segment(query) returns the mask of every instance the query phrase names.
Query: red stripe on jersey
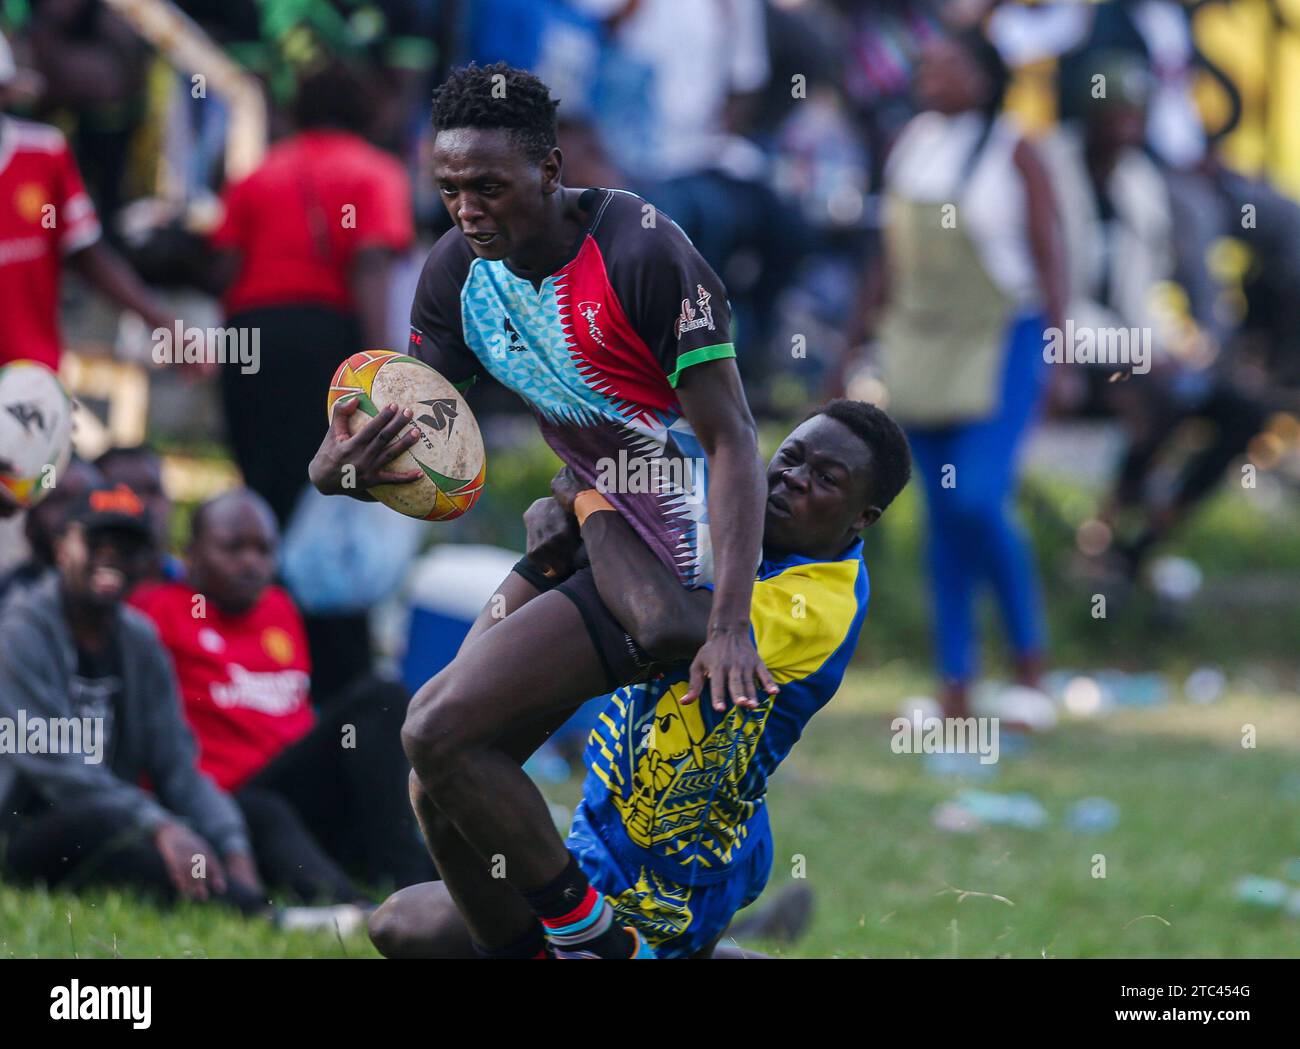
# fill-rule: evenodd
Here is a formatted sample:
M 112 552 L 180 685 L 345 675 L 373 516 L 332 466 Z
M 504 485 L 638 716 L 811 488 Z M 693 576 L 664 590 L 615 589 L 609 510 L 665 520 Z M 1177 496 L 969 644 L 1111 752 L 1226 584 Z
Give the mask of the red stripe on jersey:
M 662 366 L 632 326 L 608 278 L 604 257 L 594 238 L 588 234 L 577 256 L 556 274 L 556 286 L 562 322 L 572 358 L 587 385 L 609 399 L 623 416 L 631 420 L 645 417 L 651 409 L 680 413 L 679 403 Z

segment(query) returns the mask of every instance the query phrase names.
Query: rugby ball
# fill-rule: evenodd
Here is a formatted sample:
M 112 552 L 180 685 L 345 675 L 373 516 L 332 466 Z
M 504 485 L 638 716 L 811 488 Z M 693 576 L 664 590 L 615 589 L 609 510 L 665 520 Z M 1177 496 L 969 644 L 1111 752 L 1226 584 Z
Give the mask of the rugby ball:
M 421 439 L 390 464 L 389 469 L 403 471 L 419 469 L 424 476 L 410 483 L 374 486 L 369 492 L 386 505 L 408 516 L 431 521 L 445 521 L 461 516 L 475 504 L 484 486 L 486 463 L 482 438 L 477 422 L 461 394 L 441 374 L 418 359 L 394 351 L 374 350 L 352 354 L 336 371 L 327 397 L 327 413 L 332 420 L 335 405 L 352 398 L 360 399 L 359 410 L 348 420 L 353 434 L 392 402 L 413 412 L 412 421 L 422 433 Z
M 20 360 L 0 366 L 0 497 L 28 510 L 43 500 L 57 483 L 71 456 L 72 449 L 73 403 L 54 372 L 36 361 Z

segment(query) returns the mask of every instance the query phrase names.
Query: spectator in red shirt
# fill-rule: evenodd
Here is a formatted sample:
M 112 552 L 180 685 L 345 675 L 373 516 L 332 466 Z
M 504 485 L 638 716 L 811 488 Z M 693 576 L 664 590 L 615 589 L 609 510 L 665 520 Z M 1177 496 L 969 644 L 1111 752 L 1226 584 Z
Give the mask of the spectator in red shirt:
M 367 107 L 363 82 L 341 68 L 327 68 L 302 82 L 295 105 L 297 133 L 272 147 L 258 170 L 224 191 L 225 219 L 213 236 L 226 286 L 223 298 L 229 326 L 260 328 L 263 359 L 258 373 L 242 374 L 239 368 L 223 369 L 223 390 L 230 437 L 246 483 L 266 499 L 283 527 L 306 481 L 306 468 L 318 445 L 319 418 L 332 374 L 348 354 L 386 345 L 389 268 L 395 254 L 409 248 L 414 237 L 408 181 L 399 160 L 367 143 L 356 131 L 365 123 Z
M 196 511 L 189 553 L 189 583 L 160 583 L 139 589 L 131 601 L 153 620 L 175 664 L 186 716 L 199 744 L 198 767 L 235 798 L 247 819 L 258 866 L 268 884 L 287 886 L 303 899 L 343 903 L 361 899 L 348 877 L 353 873 L 369 884 L 411 884 L 429 876 L 433 865 L 421 846 L 407 796 L 408 766 L 399 739 L 408 696 L 399 685 L 367 677 L 317 716 L 309 692 L 310 661 L 302 622 L 288 593 L 272 584 L 278 535 L 274 519 L 264 500 L 249 490 L 236 490 L 217 497 Z
M 101 241 L 101 227 L 64 136 L 56 128 L 3 115 L 10 103 L 16 70 L 7 41 L 0 35 L 0 316 L 0 364 L 19 359 L 33 359 L 57 370 L 61 353 L 58 307 L 59 280 L 66 260 L 92 285 L 124 308 L 137 312 L 153 327 L 171 327 L 172 321 L 125 262 Z
M 414 237 L 408 180 L 399 160 L 367 143 L 357 131 L 367 122 L 369 104 L 364 82 L 341 67 L 329 67 L 303 80 L 294 106 L 297 133 L 273 146 L 256 172 L 225 189 L 225 219 L 212 238 L 219 253 L 215 283 L 223 287 L 228 327 L 260 331 L 261 369 L 248 375 L 235 366 L 220 370 L 227 432 L 246 484 L 268 501 L 282 529 L 286 525 L 307 482 L 306 470 L 319 445 L 320 417 L 333 373 L 346 357 L 359 350 L 390 345 L 387 323 L 390 268 L 396 254 L 409 248 Z M 341 689 L 367 671 L 371 659 L 365 615 L 309 616 L 306 623 L 313 657 L 318 698 L 326 698 L 321 683 Z

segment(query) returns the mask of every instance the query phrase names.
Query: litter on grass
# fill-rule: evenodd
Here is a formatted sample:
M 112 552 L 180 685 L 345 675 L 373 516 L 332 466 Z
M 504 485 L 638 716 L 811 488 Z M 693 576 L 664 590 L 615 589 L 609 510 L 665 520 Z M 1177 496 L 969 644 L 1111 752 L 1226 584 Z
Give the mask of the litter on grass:
M 1100 797 L 1088 797 L 1075 802 L 1067 812 L 1065 819 L 1066 826 L 1073 831 L 1080 833 L 1097 833 L 1111 830 L 1118 824 L 1120 813 L 1118 806 L 1107 799 Z
M 938 778 L 960 778 L 984 781 L 993 778 L 997 772 L 996 764 L 982 762 L 979 753 L 954 753 L 941 752 L 923 755 L 923 768 L 928 775 Z
M 1003 794 L 972 789 L 963 791 L 953 801 L 941 803 L 932 814 L 932 823 L 939 829 L 958 832 L 967 832 L 977 830 L 984 826 L 1010 826 L 1025 829 L 1038 829 L 1046 825 L 1049 819 L 1046 809 L 1037 799 L 1026 793 Z
M 1277 909 L 1285 907 L 1291 912 L 1294 906 L 1300 913 L 1300 891 L 1295 891 L 1284 882 L 1274 878 L 1268 878 L 1256 875 L 1245 875 L 1238 879 L 1233 888 L 1233 897 L 1240 902 L 1265 909 Z

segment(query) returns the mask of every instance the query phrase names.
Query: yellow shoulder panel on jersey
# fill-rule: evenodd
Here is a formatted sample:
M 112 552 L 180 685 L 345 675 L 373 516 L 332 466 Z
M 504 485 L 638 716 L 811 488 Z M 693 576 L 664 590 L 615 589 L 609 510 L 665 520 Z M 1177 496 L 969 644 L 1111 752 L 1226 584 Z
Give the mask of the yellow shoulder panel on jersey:
M 804 678 L 816 672 L 844 640 L 858 611 L 855 587 L 861 561 L 853 558 L 834 562 L 817 562 L 794 566 L 776 576 L 758 581 L 754 587 L 751 615 L 758 653 L 779 684 Z

